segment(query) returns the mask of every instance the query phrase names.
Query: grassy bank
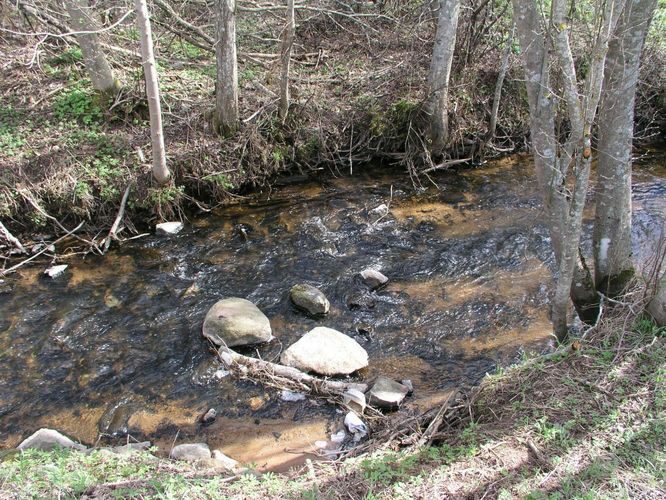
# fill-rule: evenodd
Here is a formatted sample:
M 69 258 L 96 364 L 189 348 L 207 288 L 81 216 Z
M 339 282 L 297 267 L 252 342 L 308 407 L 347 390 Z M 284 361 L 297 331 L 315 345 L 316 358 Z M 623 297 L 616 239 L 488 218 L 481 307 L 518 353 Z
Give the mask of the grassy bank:
M 0 35 L 0 219 L 16 235 L 64 233 L 48 216 L 53 216 L 69 229 L 82 222 L 89 235 L 112 225 L 126 187 L 131 189 L 121 236 L 129 236 L 135 227 L 175 218 L 233 200 L 240 192 L 270 183 L 276 174 L 329 172 L 335 175 L 356 171 L 369 161 L 400 165 L 419 183 L 418 171 L 430 165 L 423 138 L 426 85 L 435 21 L 428 7 L 417 3 L 358 4 L 352 14 L 334 12 L 340 5 L 322 0 L 318 8 L 299 13 L 291 85 L 293 98 L 289 119 L 283 124 L 277 115 L 279 37 L 283 26 L 281 16 L 244 10 L 238 17 L 238 36 L 241 129 L 233 137 L 221 138 L 213 132 L 210 119 L 214 96 L 215 62 L 211 47 L 193 44 L 186 34 L 173 29 L 173 20 L 157 8 L 154 13 L 154 33 L 162 94 L 168 163 L 174 174 L 172 183 L 162 188 L 153 183 L 150 173 L 150 138 L 145 91 L 138 53 L 138 34 L 130 18 L 100 37 L 109 49 L 106 54 L 124 88 L 114 101 L 99 102 L 85 74 L 81 52 L 72 38 L 36 37 L 16 33 L 57 29 L 7 8 L 1 21 L 12 29 Z M 467 158 L 486 135 L 499 63 L 512 25 L 507 11 L 492 22 L 494 14 L 472 20 L 467 8 L 462 16 L 450 91 L 450 157 Z M 524 148 L 529 130 L 525 92 L 516 48 L 504 85 L 493 155 Z M 663 44 L 657 36 L 646 51 L 652 63 L 645 68 L 637 103 L 637 135 L 658 134 L 663 122 Z M 180 15 L 212 32 L 211 13 L 202 1 L 181 10 Z M 110 1 L 110 19 L 132 8 L 130 1 Z M 67 15 L 54 11 L 64 23 Z
M 156 458 L 146 452 L 124 457 L 95 452 L 88 455 L 65 451 L 46 453 L 33 451 L 6 455 L 0 463 L 0 498 L 91 496 L 97 498 L 131 497 L 144 498 L 416 498 L 664 498 L 666 453 L 666 329 L 656 327 L 650 320 L 618 307 L 583 339 L 578 339 L 550 356 L 530 359 L 486 378 L 473 396 L 462 423 L 446 431 L 432 446 L 417 450 L 399 450 L 395 442 L 375 443 L 375 451 L 336 463 L 318 462 L 286 474 L 229 476 L 197 466 Z

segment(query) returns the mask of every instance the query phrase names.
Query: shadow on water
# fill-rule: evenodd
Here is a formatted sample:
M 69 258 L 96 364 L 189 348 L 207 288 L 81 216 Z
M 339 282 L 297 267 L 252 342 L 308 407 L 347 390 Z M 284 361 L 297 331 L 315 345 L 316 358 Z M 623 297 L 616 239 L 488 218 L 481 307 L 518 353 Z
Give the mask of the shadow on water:
M 71 262 L 66 276 L 51 281 L 40 277 L 40 269 L 26 270 L 0 297 L 0 446 L 12 446 L 42 425 L 56 428 L 93 445 L 103 432 L 125 440 L 127 435 L 154 440 L 166 451 L 174 440 L 205 441 L 238 459 L 268 467 L 284 467 L 340 425 L 341 418 L 331 406 L 317 401 L 283 402 L 275 390 L 224 376 L 201 335 L 201 323 L 209 307 L 220 298 L 235 296 L 251 299 L 270 318 L 277 340 L 256 350 L 264 359 L 277 360 L 281 351 L 315 325 L 326 325 L 353 336 L 370 353 L 370 366 L 360 376 L 367 379 L 380 374 L 414 381 L 416 400 L 431 401 L 453 387 L 476 383 L 488 372 L 517 359 L 524 349 L 544 350 L 549 348 L 548 290 L 553 263 L 548 235 L 542 221 L 532 168 L 526 157 L 516 156 L 483 169 L 459 173 L 445 172 L 434 178 L 441 187 L 415 191 L 406 178 L 374 172 L 360 176 L 285 187 L 193 222 L 176 237 L 137 239 L 105 257 Z M 636 178 L 634 219 L 639 252 L 664 224 L 664 176 L 648 169 Z M 309 319 L 288 304 L 289 287 L 302 281 L 320 287 L 333 306 L 326 319 Z M 379 269 L 392 280 L 385 289 L 369 293 L 355 275 L 367 266 Z M 197 418 L 209 408 L 216 408 L 220 417 L 208 428 L 197 424 Z M 391 212 L 383 217 L 372 209 L 389 203 Z

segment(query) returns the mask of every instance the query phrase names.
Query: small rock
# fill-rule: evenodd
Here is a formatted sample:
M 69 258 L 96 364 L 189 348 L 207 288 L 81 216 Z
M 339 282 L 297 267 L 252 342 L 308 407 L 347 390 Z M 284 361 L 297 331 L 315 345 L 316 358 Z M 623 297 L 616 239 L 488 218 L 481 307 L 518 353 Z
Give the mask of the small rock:
M 319 315 L 328 314 L 330 307 L 330 303 L 323 293 L 317 288 L 307 284 L 297 284 L 290 289 L 290 299 L 296 306 L 312 315 Z
M 227 298 L 219 301 L 212 306 L 206 315 L 203 326 L 203 335 L 216 345 L 225 345 L 229 347 L 267 342 L 273 338 L 269 319 L 251 302 L 241 298 Z
M 409 392 L 409 388 L 395 381 L 383 376 L 378 377 L 371 390 L 369 391 L 368 396 L 369 403 L 380 408 L 390 409 L 398 407 L 408 393 Z
M 380 205 L 371 210 L 370 209 L 370 214 L 378 216 L 384 216 L 388 214 L 389 212 L 389 207 L 385 204 L 380 204 Z
M 192 461 L 211 458 L 211 452 L 207 444 L 203 443 L 193 443 L 191 444 L 183 444 L 175 446 L 171 451 L 170 457 L 177 460 Z
M 215 421 L 217 415 L 217 411 L 213 408 L 210 408 L 205 414 L 201 416 L 200 420 L 202 424 L 207 425 L 205 424 L 210 424 Z
M 256 396 L 251 398 L 250 398 L 248 402 L 250 407 L 253 411 L 259 410 L 265 404 L 265 400 L 260 397 Z
M 354 293 L 347 298 L 347 305 L 350 310 L 361 309 L 367 310 L 371 309 L 375 307 L 376 301 L 374 297 L 370 293 L 366 291 L 367 292 L 358 292 Z
M 407 387 L 408 391 L 407 396 L 412 395 L 414 391 L 414 389 L 412 381 L 408 379 L 403 379 L 405 380 L 401 380 L 401 384 Z
M 346 427 L 353 436 L 354 441 L 358 442 L 366 436 L 367 436 L 369 431 L 367 426 L 359 417 L 356 413 L 352 411 L 345 416 L 344 423 Z
M 49 451 L 58 447 L 75 449 L 81 451 L 85 451 L 86 447 L 71 440 L 57 431 L 50 429 L 42 428 L 20 443 L 17 447 L 19 450 L 34 449 Z
M 360 275 L 365 283 L 370 289 L 374 290 L 383 286 L 389 281 L 387 277 L 379 271 L 369 268 L 362 271 Z
M 227 456 L 221 451 L 216 449 L 212 453 L 213 459 L 221 465 L 225 469 L 231 471 L 235 471 L 239 466 L 239 462 Z
M 130 418 L 137 408 L 135 404 L 129 403 L 125 401 L 121 401 L 111 405 L 102 416 L 98 424 L 99 431 L 103 434 L 113 436 L 118 436 L 127 434 L 129 431 L 129 427 L 128 423 Z
M 182 222 L 176 222 L 167 222 L 161 223 L 156 225 L 155 231 L 157 235 L 174 235 L 178 233 L 182 230 L 184 226 Z
M 306 398 L 306 397 L 303 393 L 294 392 L 286 390 L 282 390 L 280 396 L 283 401 L 290 402 L 295 402 L 303 400 L 307 399 Z
M 325 375 L 346 375 L 365 367 L 368 365 L 368 356 L 366 351 L 353 339 L 335 330 L 325 327 L 316 327 L 282 353 L 281 362 L 286 365 L 305 371 L 310 371 Z
M 341 430 L 336 433 L 330 435 L 330 441 L 338 445 L 343 443 L 347 436 L 346 432 L 343 430 Z
M 125 455 L 141 451 L 147 451 L 151 446 L 151 442 L 147 441 L 146 442 L 130 443 L 121 446 L 113 447 L 109 450 L 113 452 L 113 453 L 121 455 Z
M 45 272 L 43 273 L 51 278 L 55 278 L 59 276 L 64 273 L 68 266 L 66 265 L 57 265 L 49 268 L 44 271 Z
M 343 403 L 350 409 L 362 414 L 365 409 L 366 405 L 366 399 L 364 394 L 360 391 L 356 389 L 348 389 L 343 395 Z

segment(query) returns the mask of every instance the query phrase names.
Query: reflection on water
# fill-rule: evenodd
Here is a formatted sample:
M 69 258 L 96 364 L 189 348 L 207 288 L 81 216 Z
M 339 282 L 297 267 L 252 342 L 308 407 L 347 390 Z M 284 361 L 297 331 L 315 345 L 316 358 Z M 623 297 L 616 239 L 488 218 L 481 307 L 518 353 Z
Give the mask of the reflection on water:
M 228 377 L 218 378 L 219 368 L 200 332 L 206 309 L 221 297 L 240 296 L 255 302 L 270 318 L 277 339 L 257 350 L 264 359 L 273 360 L 302 334 L 318 324 L 333 327 L 356 338 L 370 354 L 370 366 L 360 375 L 367 379 L 380 374 L 414 380 L 416 400 L 435 401 L 455 386 L 475 383 L 499 364 L 514 361 L 523 349 L 540 350 L 548 348 L 550 328 L 547 307 L 553 260 L 529 161 L 520 155 L 483 169 L 460 173 L 442 172 L 435 179 L 441 189 L 431 188 L 416 192 L 405 177 L 375 172 L 351 179 L 333 179 L 280 189 L 190 223 L 185 231 L 172 238 L 151 237 L 129 243 L 103 258 L 76 259 L 62 279 L 43 280 L 40 269 L 24 270 L 0 301 L 0 446 L 15 446 L 20 439 L 43 425 L 56 428 L 92 445 L 103 433 L 151 439 L 167 450 L 177 435 L 179 441 L 205 441 L 240 460 L 273 467 L 292 462 L 315 441 L 336 430 L 341 419 L 334 407 L 318 401 L 282 402 L 275 390 Z M 637 177 L 635 218 L 637 250 L 640 255 L 663 225 L 665 184 L 662 177 L 647 169 Z M 331 313 L 323 320 L 308 319 L 289 305 L 288 290 L 299 281 L 317 285 L 331 300 Z M 392 280 L 384 290 L 368 292 L 355 275 L 365 267 L 377 267 Z M 213 425 L 203 427 L 197 420 L 210 407 L 221 415 Z M 390 204 L 391 214 L 381 218 L 371 210 L 381 204 Z

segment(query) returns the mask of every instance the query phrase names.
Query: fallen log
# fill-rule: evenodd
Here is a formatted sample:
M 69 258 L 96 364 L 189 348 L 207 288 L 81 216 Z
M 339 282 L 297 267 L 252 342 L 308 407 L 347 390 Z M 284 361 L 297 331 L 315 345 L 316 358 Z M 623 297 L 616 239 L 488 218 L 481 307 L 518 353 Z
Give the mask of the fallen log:
M 365 393 L 368 389 L 368 385 L 360 383 L 340 381 L 317 378 L 294 368 L 281 365 L 263 360 L 242 355 L 224 346 L 218 346 L 218 357 L 228 370 L 244 378 L 256 380 L 273 387 L 327 396 L 340 396 L 349 389 L 355 389 Z

